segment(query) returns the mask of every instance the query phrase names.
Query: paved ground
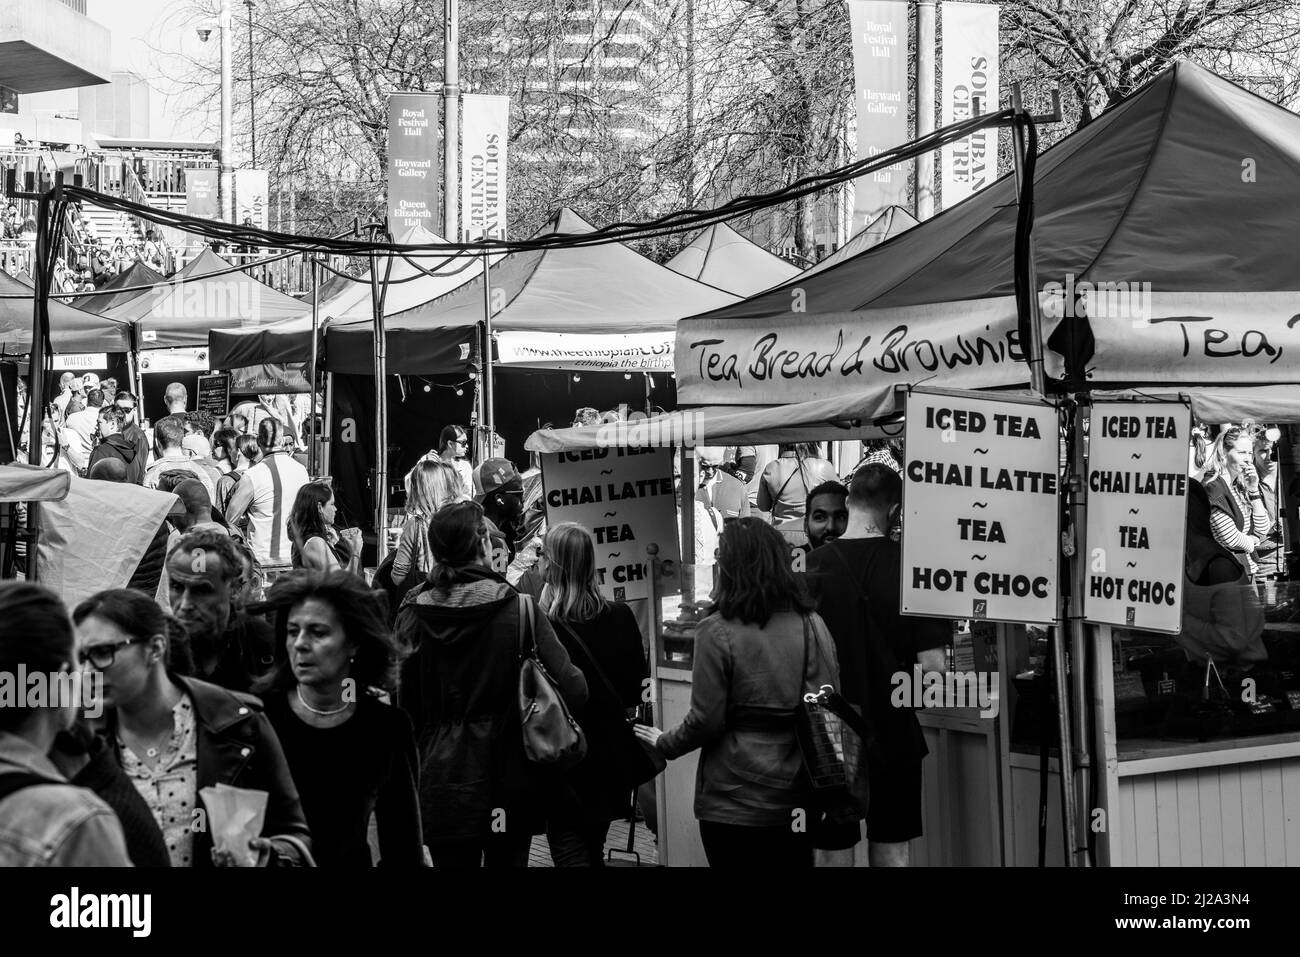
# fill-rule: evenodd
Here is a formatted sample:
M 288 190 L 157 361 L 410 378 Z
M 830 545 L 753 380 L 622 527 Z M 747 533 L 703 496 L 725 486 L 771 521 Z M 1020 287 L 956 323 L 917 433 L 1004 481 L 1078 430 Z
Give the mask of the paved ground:
M 628 824 L 625 820 L 612 823 L 606 842 L 607 860 L 610 850 L 614 850 L 613 864 L 635 864 L 637 859 L 631 854 L 626 853 L 628 829 Z M 657 850 L 654 837 L 642 823 L 638 822 L 634 831 L 633 849 L 640 858 L 640 863 L 654 865 L 657 861 Z M 553 867 L 545 836 L 534 837 L 530 850 L 529 867 Z

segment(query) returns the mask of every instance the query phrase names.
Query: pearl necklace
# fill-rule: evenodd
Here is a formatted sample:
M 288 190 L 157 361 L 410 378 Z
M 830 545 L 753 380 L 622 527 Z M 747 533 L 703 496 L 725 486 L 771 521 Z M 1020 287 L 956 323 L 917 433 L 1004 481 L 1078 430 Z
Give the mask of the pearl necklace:
M 325 710 L 317 709 L 308 704 L 303 695 L 301 689 L 301 685 L 296 685 L 296 692 L 299 700 L 303 707 L 314 714 L 322 716 L 331 716 L 339 714 L 346 710 L 349 706 L 350 702 L 344 702 L 341 707 L 333 710 Z

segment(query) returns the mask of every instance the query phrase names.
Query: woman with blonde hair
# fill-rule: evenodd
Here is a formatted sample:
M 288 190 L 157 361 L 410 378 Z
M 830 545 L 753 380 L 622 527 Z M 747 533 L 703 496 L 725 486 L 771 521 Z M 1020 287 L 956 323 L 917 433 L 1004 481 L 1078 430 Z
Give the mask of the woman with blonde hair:
M 1268 512 L 1260 486 L 1260 479 L 1254 463 L 1255 436 L 1259 430 L 1251 423 L 1225 428 L 1216 439 L 1211 449 L 1210 464 L 1203 481 L 1211 508 L 1211 523 L 1215 540 L 1234 554 L 1252 576 L 1258 567 L 1253 554 L 1272 529 L 1273 521 Z
M 655 769 L 646 759 L 628 725 L 629 715 L 638 707 L 648 670 L 641 635 L 634 613 L 626 604 L 610 602 L 600 593 L 593 538 L 580 524 L 565 521 L 549 529 L 543 543 L 544 584 L 540 604 L 571 659 L 588 679 L 589 697 L 585 710 L 578 716 L 589 742 L 586 759 L 566 773 L 572 801 L 553 812 L 546 831 L 555 866 L 603 866 L 605 841 L 610 822 L 626 813 L 634 787 L 653 777 Z
M 407 476 L 407 504 L 405 524 L 393 559 L 391 575 L 394 585 L 402 586 L 413 573 L 423 579 L 432 569 L 434 561 L 428 540 L 429 521 L 436 512 L 446 505 L 465 500 L 469 497 L 459 474 L 454 466 L 435 459 L 420 462 Z

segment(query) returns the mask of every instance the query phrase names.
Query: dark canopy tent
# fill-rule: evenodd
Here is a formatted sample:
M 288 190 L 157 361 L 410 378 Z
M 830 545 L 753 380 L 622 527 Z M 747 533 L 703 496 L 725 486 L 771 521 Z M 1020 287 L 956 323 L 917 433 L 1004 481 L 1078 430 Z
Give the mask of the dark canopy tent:
M 1056 331 L 1046 358 L 1048 374 L 1062 375 L 1067 329 L 1074 329 L 1076 359 L 1095 384 L 1172 383 L 1234 385 L 1300 381 L 1300 259 L 1295 256 L 1294 204 L 1300 192 L 1300 117 L 1190 63 L 1181 62 L 1042 154 L 1036 163 L 1034 232 L 1039 290 L 1054 282 L 1150 283 L 1150 321 L 1097 313 L 1089 320 L 1044 312 L 1044 339 Z M 895 388 L 935 378 L 954 388 L 1016 387 L 1029 381 L 1017 324 L 1013 260 L 1017 208 L 1014 176 L 1008 175 L 949 210 L 833 267 L 677 325 L 676 355 L 680 401 L 693 404 L 762 405 L 828 398 L 870 389 L 884 406 Z M 798 353 L 793 378 L 783 373 L 776 357 Z M 808 305 L 802 314 L 790 309 L 796 286 Z
M 139 326 L 141 347 L 145 349 L 207 346 L 211 329 L 260 326 L 301 315 L 309 307 L 240 271 L 211 275 L 232 265 L 205 248 L 198 257 L 172 278 L 174 282 L 114 307 L 105 314 L 109 317 Z
M 130 329 L 128 324 L 99 316 L 51 298 L 48 304 L 51 343 L 56 353 L 99 352 L 125 352 L 130 350 Z M 18 279 L 0 271 L 0 296 L 18 296 L 22 298 L 0 298 L 0 354 L 21 355 L 30 352 L 34 304 L 34 290 Z
M 97 295 L 77 300 L 78 308 L 101 315 L 116 307 L 150 293 L 148 289 L 123 292 L 118 291 L 126 288 L 159 283 L 164 281 L 163 276 L 143 262 L 134 262 L 128 269 L 120 273 L 100 288 Z

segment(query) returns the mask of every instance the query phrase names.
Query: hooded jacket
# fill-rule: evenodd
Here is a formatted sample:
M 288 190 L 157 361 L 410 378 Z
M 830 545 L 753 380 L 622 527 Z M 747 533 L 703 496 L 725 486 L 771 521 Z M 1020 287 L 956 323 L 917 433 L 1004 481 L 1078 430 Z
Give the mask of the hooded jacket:
M 100 460 L 106 458 L 117 458 L 123 462 L 127 471 L 127 483 L 141 485 L 143 481 L 146 465 L 137 443 L 123 433 L 119 432 L 105 438 L 96 446 L 89 458 L 87 470 L 93 467 Z
M 460 568 L 448 587 L 424 583 L 407 594 L 397 616 L 395 635 L 410 653 L 402 668 L 399 701 L 415 727 L 420 764 L 420 800 L 425 837 L 429 842 L 480 839 L 491 834 L 496 810 L 504 810 L 508 828 L 540 829 L 548 803 L 562 785 L 559 776 L 529 763 L 524 754 L 518 706 L 520 642 L 519 594 L 499 575 L 479 565 Z M 534 615 L 536 652 L 570 708 L 580 708 L 587 700 L 587 682 L 557 638 L 544 613 Z

